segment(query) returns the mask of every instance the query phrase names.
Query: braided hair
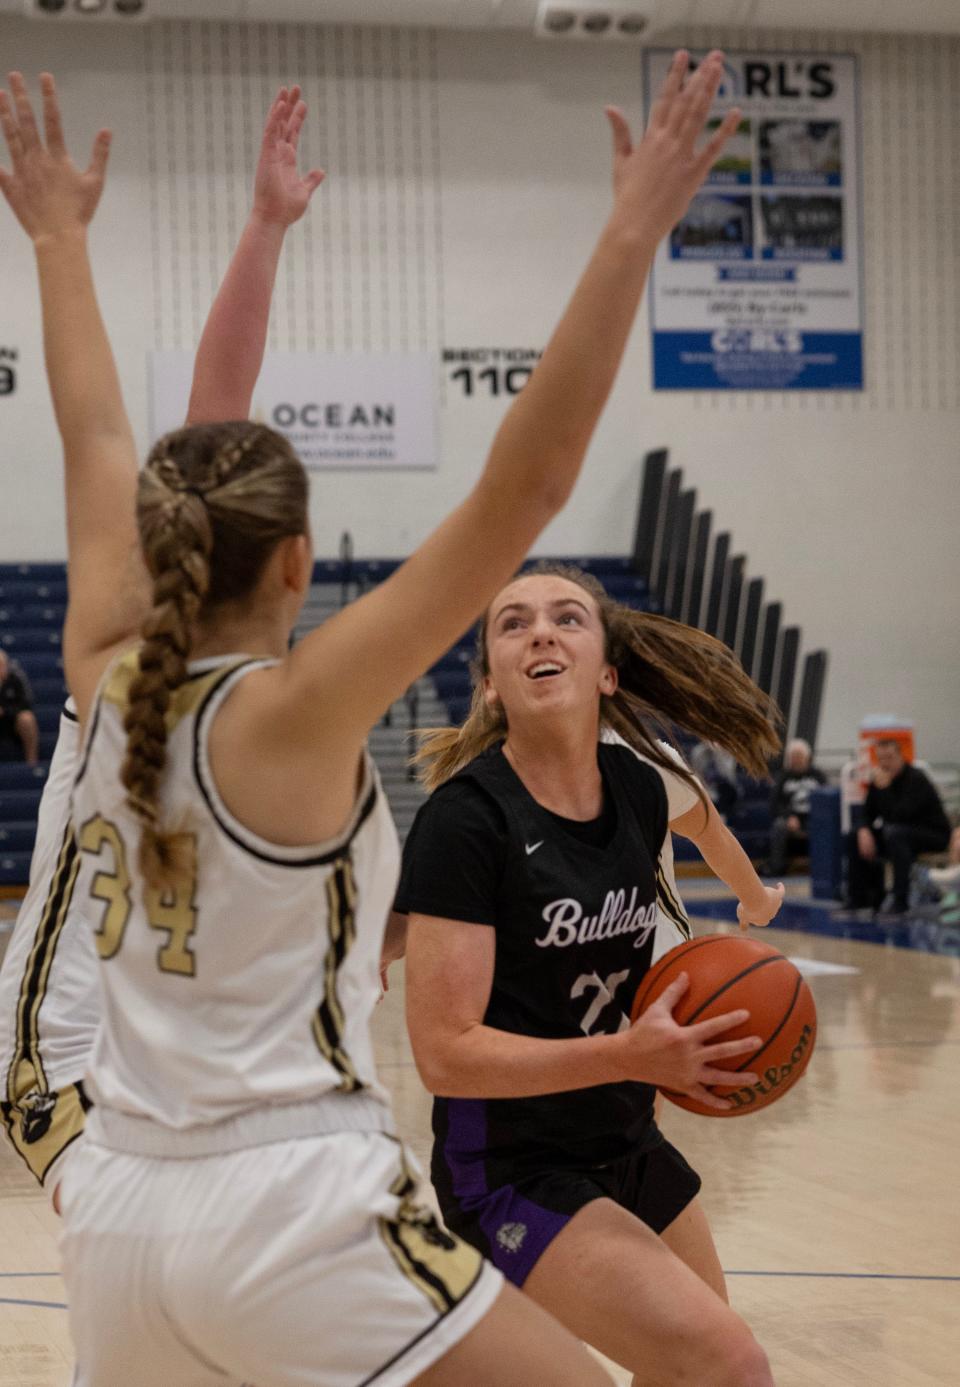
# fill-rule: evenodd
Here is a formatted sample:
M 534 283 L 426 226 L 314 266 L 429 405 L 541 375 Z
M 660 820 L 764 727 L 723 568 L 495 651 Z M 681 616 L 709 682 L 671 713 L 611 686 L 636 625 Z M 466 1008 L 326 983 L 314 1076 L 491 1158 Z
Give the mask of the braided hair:
M 588 591 L 597 604 L 606 637 L 606 658 L 619 672 L 616 692 L 600 697 L 600 720 L 652 763 L 687 780 L 704 802 L 702 787 L 685 765 L 679 764 L 662 749 L 657 733 L 679 728 L 728 750 L 751 775 L 761 778 L 768 774 L 768 761 L 780 747 L 777 725 L 781 719 L 775 704 L 748 676 L 729 647 L 702 631 L 654 614 L 637 611 L 613 600 L 595 577 L 571 565 L 541 563 L 517 577 L 558 576 Z M 475 654 L 471 667 L 473 694 L 469 713 L 462 726 L 423 730 L 414 759 L 422 783 L 431 792 L 489 747 L 507 736 L 507 717 L 499 701 L 491 708 L 483 695 L 482 680 L 489 672 L 486 631 L 491 605 L 478 623 Z
M 243 422 L 185 427 L 158 440 L 139 479 L 137 518 L 144 558 L 153 583 L 153 606 L 142 628 L 138 673 L 131 684 L 124 726 L 128 738 L 121 774 L 129 805 L 141 823 L 140 867 L 150 887 L 176 888 L 192 869 L 192 849 L 187 835 L 164 832 L 160 823 L 159 788 L 166 761 L 167 719 L 174 693 L 186 680 L 197 621 L 207 621 L 223 602 L 241 601 L 252 593 L 275 546 L 282 538 L 307 532 L 307 481 L 304 469 L 286 440 L 266 427 Z

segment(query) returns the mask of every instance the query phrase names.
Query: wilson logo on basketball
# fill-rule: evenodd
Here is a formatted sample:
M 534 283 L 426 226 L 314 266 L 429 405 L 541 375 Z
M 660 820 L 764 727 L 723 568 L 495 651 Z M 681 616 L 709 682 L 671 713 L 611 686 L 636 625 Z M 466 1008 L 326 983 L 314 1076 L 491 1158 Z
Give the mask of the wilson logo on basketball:
M 782 1065 L 766 1069 L 760 1082 L 754 1086 L 733 1091 L 722 1090 L 724 1096 L 737 1108 L 748 1108 L 759 1100 L 766 1099 L 778 1089 L 789 1087 L 795 1071 L 800 1070 L 805 1066 L 810 1045 L 813 1038 L 813 1028 L 809 1025 L 804 1025 L 799 1039 L 791 1054 L 788 1062 Z

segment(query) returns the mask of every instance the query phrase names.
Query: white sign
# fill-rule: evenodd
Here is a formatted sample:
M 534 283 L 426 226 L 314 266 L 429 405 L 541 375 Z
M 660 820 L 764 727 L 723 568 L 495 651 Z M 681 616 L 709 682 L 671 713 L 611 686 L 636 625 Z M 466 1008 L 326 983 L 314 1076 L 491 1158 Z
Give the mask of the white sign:
M 856 58 L 847 54 L 727 53 L 724 77 L 710 119 L 714 130 L 728 109 L 739 107 L 744 117 L 704 185 L 656 255 L 650 294 L 655 389 L 863 389 L 859 120 Z M 660 88 L 673 55 L 667 50 L 649 50 L 645 55 L 647 101 Z
M 271 352 L 266 355 L 251 407 L 251 417 L 283 433 L 309 470 L 348 469 L 371 471 L 383 469 L 436 469 L 438 459 L 436 413 L 436 363 L 431 355 L 342 356 Z M 195 356 L 187 352 L 154 352 L 150 354 L 151 419 L 154 438 L 182 425 L 185 420 Z

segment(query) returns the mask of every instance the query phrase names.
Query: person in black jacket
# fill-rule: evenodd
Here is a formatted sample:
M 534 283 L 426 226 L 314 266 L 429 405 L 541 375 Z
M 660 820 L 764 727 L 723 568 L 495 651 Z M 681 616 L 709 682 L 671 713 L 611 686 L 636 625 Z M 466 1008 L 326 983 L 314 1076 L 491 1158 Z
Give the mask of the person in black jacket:
M 877 765 L 865 799 L 862 825 L 851 837 L 849 847 L 849 894 L 851 907 L 879 909 L 884 896 L 884 863 L 889 860 L 893 868 L 893 914 L 900 915 L 907 911 L 911 864 L 919 853 L 945 850 L 950 836 L 950 824 L 936 789 L 924 772 L 904 761 L 898 742 L 891 740 L 877 743 Z

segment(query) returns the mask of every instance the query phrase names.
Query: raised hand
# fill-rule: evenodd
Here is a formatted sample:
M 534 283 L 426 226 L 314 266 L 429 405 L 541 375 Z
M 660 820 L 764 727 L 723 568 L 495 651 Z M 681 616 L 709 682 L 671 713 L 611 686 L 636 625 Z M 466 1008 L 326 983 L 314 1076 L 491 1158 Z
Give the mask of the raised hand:
M 103 190 L 111 139 L 110 131 L 101 130 L 96 137 L 89 166 L 83 172 L 74 165 L 67 152 L 54 80 L 50 74 L 40 75 L 45 141 L 41 139 L 24 78 L 18 71 L 9 75 L 10 94 L 0 90 L 0 122 L 12 165 L 12 172 L 0 169 L 0 189 L 20 222 L 34 242 L 85 228 L 93 218 Z
M 689 975 L 681 973 L 622 1036 L 629 1053 L 627 1077 L 691 1096 L 720 1112 L 730 1107 L 729 1101 L 710 1092 L 706 1085 L 730 1085 L 731 1078 L 747 1086 L 758 1081 L 758 1075 L 737 1070 L 735 1077 L 728 1071 L 714 1067 L 718 1060 L 740 1057 L 757 1050 L 762 1042 L 755 1036 L 713 1043 L 717 1037 L 749 1020 L 749 1012 L 742 1009 L 690 1025 L 679 1025 L 671 1014 L 689 988 Z
M 748 902 L 740 901 L 737 908 L 737 916 L 741 929 L 746 929 L 749 925 L 764 926 L 770 923 L 780 910 L 785 895 L 785 888 L 782 882 L 775 887 L 763 887 L 763 896 Z
M 693 197 L 742 117 L 739 110 L 730 110 L 712 138 L 700 150 L 697 146 L 723 75 L 723 55 L 718 51 L 711 52 L 688 81 L 689 55 L 683 50 L 676 52 L 671 67 L 652 109 L 649 122 L 642 139 L 634 145 L 627 120 L 616 107 L 605 108 L 613 133 L 615 207 L 627 224 L 655 235 L 658 241 L 680 221 Z
M 264 220 L 287 228 L 303 216 L 313 194 L 325 178 L 324 172 L 316 168 L 301 178 L 297 164 L 298 141 L 307 111 L 306 103 L 302 101 L 300 86 L 280 89 L 267 118 L 255 180 L 254 197 L 254 213 Z

